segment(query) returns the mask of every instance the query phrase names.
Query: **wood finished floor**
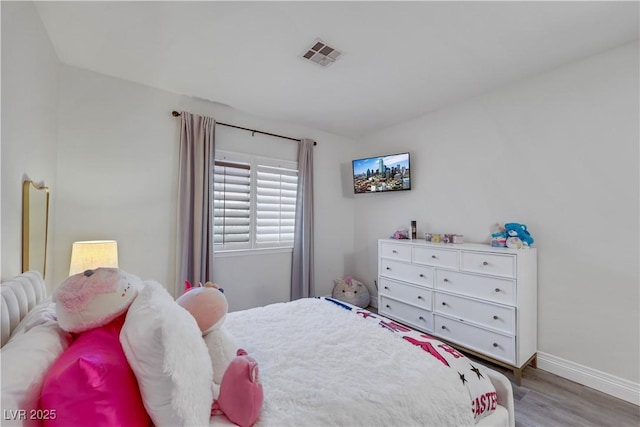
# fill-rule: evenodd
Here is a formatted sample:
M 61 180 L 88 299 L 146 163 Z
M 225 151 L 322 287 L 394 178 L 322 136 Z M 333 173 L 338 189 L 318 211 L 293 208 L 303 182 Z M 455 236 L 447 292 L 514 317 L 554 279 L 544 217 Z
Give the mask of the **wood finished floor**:
M 590 388 L 539 369 L 528 367 L 523 371 L 521 386 L 516 386 L 510 372 L 499 366 L 493 365 L 483 360 L 478 361 L 506 375 L 511 381 L 514 394 L 515 416 L 515 427 L 640 427 L 640 407 Z M 376 308 L 368 307 L 367 309 L 376 312 Z
M 514 393 L 515 415 L 515 427 L 563 427 L 567 426 L 586 427 L 640 427 L 640 407 L 598 391 L 539 369 L 528 367 L 523 371 L 521 386 L 516 385 L 509 374 L 501 368 L 482 361 L 486 365 L 503 372 L 511 381 Z

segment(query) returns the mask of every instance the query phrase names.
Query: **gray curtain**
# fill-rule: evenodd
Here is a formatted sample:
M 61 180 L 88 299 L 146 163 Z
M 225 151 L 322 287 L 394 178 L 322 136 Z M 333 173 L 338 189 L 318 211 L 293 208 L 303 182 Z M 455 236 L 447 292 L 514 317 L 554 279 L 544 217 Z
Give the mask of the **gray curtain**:
M 210 117 L 203 117 L 182 111 L 179 153 L 179 171 L 177 221 L 177 249 L 175 295 L 180 295 L 184 288 L 184 281 L 188 280 L 192 283 L 212 281 L 213 259 L 212 203 L 213 193 L 213 169 L 215 142 L 215 120 Z
M 314 141 L 309 139 L 302 139 L 299 145 L 298 160 L 298 177 L 294 243 L 292 265 L 291 292 L 291 300 L 315 296 L 313 252 L 314 241 L 313 230 L 313 153 Z

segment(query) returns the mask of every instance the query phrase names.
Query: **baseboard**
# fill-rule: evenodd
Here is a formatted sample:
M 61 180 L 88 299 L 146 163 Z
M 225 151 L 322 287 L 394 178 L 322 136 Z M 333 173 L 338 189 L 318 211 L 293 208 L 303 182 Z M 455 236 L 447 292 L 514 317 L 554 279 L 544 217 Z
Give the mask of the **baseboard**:
M 537 367 L 542 370 L 546 371 L 602 392 L 634 404 L 640 406 L 640 384 L 600 371 L 548 354 L 541 352 L 537 352 Z

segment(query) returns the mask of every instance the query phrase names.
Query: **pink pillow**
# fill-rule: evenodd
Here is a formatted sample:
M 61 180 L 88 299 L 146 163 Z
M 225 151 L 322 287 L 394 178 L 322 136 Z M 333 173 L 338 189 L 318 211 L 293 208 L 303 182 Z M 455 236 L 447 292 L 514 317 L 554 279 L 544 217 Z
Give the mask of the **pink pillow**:
M 225 414 L 229 420 L 241 427 L 247 427 L 253 425 L 258 419 L 263 403 L 263 390 L 259 378 L 259 371 L 257 362 L 252 357 L 248 356 L 245 350 L 239 349 L 237 352 L 237 357 L 233 359 L 225 371 L 221 382 L 219 398 L 214 403 L 212 413 L 213 415 L 219 411 Z
M 46 375 L 40 399 L 40 407 L 54 413 L 56 418 L 43 421 L 44 426 L 148 426 L 151 420 L 145 410 L 135 377 L 127 362 L 119 340 L 119 334 L 125 319 L 124 314 L 106 325 L 81 333 L 76 340 L 54 363 Z

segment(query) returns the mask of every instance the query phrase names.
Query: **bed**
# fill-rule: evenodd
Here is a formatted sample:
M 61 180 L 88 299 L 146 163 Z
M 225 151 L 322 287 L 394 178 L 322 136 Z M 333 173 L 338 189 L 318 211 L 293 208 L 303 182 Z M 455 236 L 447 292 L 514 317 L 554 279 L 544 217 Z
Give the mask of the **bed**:
M 475 425 L 513 426 L 515 422 L 512 387 L 505 376 L 447 349 L 445 344 L 368 311 L 328 298 L 311 298 L 229 313 L 224 324 L 239 343 L 258 361 L 264 393 L 264 402 L 257 426 L 382 425 Z M 2 285 L 2 389 L 3 425 L 36 425 L 30 414 L 44 415 L 38 405 L 38 386 L 54 359 L 68 347 L 71 341 L 69 336 L 58 328 L 40 274 L 28 272 Z M 488 379 L 482 386 L 494 389 L 495 405 L 480 418 L 474 416 L 473 390 L 468 388 L 469 381 L 462 381 L 461 364 L 453 365 L 452 357 L 475 371 L 466 374 L 468 379 L 479 377 Z M 36 350 L 43 328 L 57 331 L 45 352 Z M 18 357 L 29 357 L 32 368 L 27 371 L 14 370 L 12 364 L 19 365 Z M 210 417 L 210 426 L 233 425 L 223 414 Z M 40 312 L 39 316 L 28 315 Z

